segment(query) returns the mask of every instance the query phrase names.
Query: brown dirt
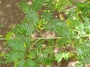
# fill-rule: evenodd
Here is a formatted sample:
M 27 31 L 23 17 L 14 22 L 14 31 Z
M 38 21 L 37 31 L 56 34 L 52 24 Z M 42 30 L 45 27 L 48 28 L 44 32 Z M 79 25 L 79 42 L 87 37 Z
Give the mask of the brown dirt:
M 10 31 L 10 26 L 12 26 L 17 23 L 20 23 L 24 16 L 23 12 L 22 12 L 20 8 L 19 10 L 19 6 L 18 8 L 17 3 L 21 1 L 22 0 L 2 0 L 0 4 L 0 24 L 1 26 L 0 30 L 0 34 L 5 35 L 6 34 L 9 29 Z
M 0 36 L 1 34 L 4 38 L 6 34 L 11 28 L 11 27 L 18 23 L 22 23 L 20 22 L 22 21 L 24 17 L 24 13 L 22 11 L 18 6 L 17 3 L 23 0 L 0 0 Z M 6 52 L 7 50 L 4 45 L 4 42 L 6 41 L 0 41 L 0 54 L 2 52 Z M 13 64 L 11 63 L 6 63 L 8 64 L 4 64 L 0 65 L 0 67 L 13 67 Z M 24 0 L 28 2 L 29 1 L 31 0 Z

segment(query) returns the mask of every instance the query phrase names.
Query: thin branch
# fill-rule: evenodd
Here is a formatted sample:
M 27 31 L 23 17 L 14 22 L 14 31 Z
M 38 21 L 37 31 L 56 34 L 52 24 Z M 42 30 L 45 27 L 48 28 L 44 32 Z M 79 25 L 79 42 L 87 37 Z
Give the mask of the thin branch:
M 32 49 L 40 39 L 36 40 L 34 44 L 30 47 L 30 50 L 32 50 Z
M 83 35 L 85 36 L 80 36 L 68 37 L 50 37 L 46 38 L 42 37 L 37 37 L 33 38 L 37 40 L 38 38 L 39 40 L 44 39 L 48 40 L 49 39 L 56 39 L 67 38 L 73 38 L 78 39 L 86 37 L 90 37 L 90 35 Z
M 41 37 L 36 37 L 31 39 L 34 40 L 38 40 L 36 42 L 39 40 L 44 40 L 45 39 L 46 40 L 51 39 L 55 39 L 68 38 L 73 38 L 78 39 L 86 37 L 90 37 L 90 35 L 82 35 L 84 36 L 79 36 L 67 37 L 47 37 L 49 38 Z M 0 38 L 0 40 L 6 40 L 6 38 Z
M 44 39 L 48 40 L 49 39 L 60 39 L 65 37 L 50 37 L 46 38 L 42 37 L 35 37 L 34 39 L 44 40 Z
M 0 41 L 5 40 L 7 39 L 5 38 L 0 38 Z

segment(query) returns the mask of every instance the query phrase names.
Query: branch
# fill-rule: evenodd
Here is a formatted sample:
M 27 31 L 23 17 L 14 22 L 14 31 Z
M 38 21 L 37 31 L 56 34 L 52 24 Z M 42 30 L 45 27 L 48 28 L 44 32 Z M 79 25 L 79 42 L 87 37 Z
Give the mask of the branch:
M 29 50 L 33 50 L 32 49 L 40 39 L 38 39 L 39 40 L 36 40 L 34 44 L 33 43 Z
M 36 37 L 31 39 L 34 40 L 39 40 L 44 39 L 42 40 L 46 39 L 44 40 L 52 39 L 56 39 L 67 38 L 68 39 L 69 38 L 73 38 L 78 39 L 86 37 L 90 37 L 90 33 L 89 35 L 78 36 L 68 37 L 47 37 L 49 38 L 41 37 Z M 6 38 L 0 38 L 0 40 L 6 40 Z
M 5 38 L 0 38 L 0 41 L 5 40 L 7 39 Z
M 78 39 L 86 37 L 90 37 L 90 35 L 86 35 L 82 36 L 78 36 L 68 37 L 50 37 L 46 38 L 42 37 L 41 38 L 39 37 L 31 38 L 33 39 L 37 39 L 35 40 L 40 39 L 38 40 L 44 39 L 48 40 L 49 39 L 56 39 L 67 38 L 68 39 L 69 38 L 73 38 Z

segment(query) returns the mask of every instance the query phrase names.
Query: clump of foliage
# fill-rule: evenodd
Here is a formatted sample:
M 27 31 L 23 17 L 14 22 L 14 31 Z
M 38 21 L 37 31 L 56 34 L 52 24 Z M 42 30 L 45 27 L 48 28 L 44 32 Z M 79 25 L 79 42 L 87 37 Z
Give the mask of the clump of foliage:
M 83 2 L 78 2 L 74 3 L 73 0 L 34 0 L 31 5 L 27 4 L 24 0 L 21 1 L 23 2 L 19 2 L 19 5 L 25 14 L 25 17 L 21 24 L 16 25 L 6 36 L 7 41 L 6 43 L 10 52 L 6 53 L 4 57 L 6 61 L 4 62 L 14 62 L 14 67 L 40 67 L 41 64 L 46 65 L 50 65 L 54 62 L 52 61 L 57 61 L 57 63 L 61 62 L 63 58 L 64 59 L 67 60 L 72 57 L 74 57 L 72 58 L 79 61 L 83 64 L 88 63 L 90 63 L 90 23 L 90 3 L 89 1 Z M 69 49 L 66 48 L 70 47 L 69 48 Z

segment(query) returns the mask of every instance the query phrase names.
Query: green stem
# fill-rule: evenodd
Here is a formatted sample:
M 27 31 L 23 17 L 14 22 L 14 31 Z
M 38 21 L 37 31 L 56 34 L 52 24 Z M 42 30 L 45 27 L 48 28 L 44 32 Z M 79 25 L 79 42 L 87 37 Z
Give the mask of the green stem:
M 85 36 L 80 36 L 68 37 L 50 37 L 46 38 L 42 37 L 36 37 L 33 39 L 40 39 L 38 40 L 44 39 L 48 40 L 49 39 L 56 39 L 67 38 L 73 38 L 78 39 L 86 37 L 90 37 L 90 35 L 83 35 Z
M 51 39 L 55 39 L 68 38 L 73 38 L 78 39 L 86 37 L 90 37 L 90 35 L 83 35 L 85 36 L 80 36 L 68 37 L 47 37 L 49 38 L 42 37 L 38 37 L 32 38 L 32 40 L 35 39 L 33 40 L 37 39 L 35 40 L 47 39 L 45 40 Z M 0 38 L 0 40 L 6 40 L 6 38 Z

